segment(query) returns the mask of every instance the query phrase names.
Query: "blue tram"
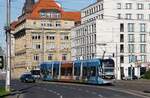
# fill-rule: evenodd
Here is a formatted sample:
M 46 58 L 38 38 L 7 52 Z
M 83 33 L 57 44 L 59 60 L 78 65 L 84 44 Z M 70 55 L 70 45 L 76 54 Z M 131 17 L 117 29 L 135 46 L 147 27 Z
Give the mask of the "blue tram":
M 105 84 L 112 83 L 114 79 L 114 67 L 115 65 L 114 60 L 110 59 L 92 59 L 90 60 L 78 60 L 71 62 L 57 62 L 59 61 L 48 62 L 42 63 L 40 67 L 42 75 L 43 80 L 59 80 L 72 81 L 76 81 L 94 84 Z

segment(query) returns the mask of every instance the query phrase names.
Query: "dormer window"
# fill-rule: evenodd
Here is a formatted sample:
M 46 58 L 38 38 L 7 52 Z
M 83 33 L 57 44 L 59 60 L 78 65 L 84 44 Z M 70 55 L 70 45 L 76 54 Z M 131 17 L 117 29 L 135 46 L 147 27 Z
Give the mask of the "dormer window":
M 42 17 L 46 17 L 46 12 L 42 11 L 40 13 L 41 18 Z
M 55 9 L 51 9 L 49 10 L 41 10 L 40 12 L 40 16 L 44 18 L 51 18 L 56 19 L 61 18 L 61 15 L 59 11 Z

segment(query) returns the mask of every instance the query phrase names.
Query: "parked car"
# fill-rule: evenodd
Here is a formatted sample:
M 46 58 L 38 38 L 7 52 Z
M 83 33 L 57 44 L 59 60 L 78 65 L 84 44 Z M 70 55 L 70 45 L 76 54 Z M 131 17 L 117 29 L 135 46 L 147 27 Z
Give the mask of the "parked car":
M 34 83 L 36 81 L 34 77 L 33 78 L 32 74 L 23 74 L 20 78 L 21 82 L 26 82 L 24 83 L 30 82 Z
M 33 77 L 34 75 L 35 79 L 40 79 L 40 70 L 36 69 L 37 70 L 32 70 L 30 71 Z

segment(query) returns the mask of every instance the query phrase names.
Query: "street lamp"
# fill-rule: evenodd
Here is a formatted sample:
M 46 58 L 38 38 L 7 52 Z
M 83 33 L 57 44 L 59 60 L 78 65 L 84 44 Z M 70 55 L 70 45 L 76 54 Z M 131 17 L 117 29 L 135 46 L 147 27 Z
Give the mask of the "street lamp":
M 81 63 L 80 72 L 80 78 L 82 81 L 83 73 L 83 60 L 82 62 L 83 58 L 81 55 L 80 59 Z

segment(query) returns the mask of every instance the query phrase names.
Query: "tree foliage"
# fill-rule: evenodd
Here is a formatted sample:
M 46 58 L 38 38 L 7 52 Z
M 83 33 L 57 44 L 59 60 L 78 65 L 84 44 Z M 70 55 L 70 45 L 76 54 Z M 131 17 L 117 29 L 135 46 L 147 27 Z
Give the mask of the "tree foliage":
M 142 78 L 146 79 L 150 79 L 150 70 L 148 70 L 144 75 L 144 77 Z

